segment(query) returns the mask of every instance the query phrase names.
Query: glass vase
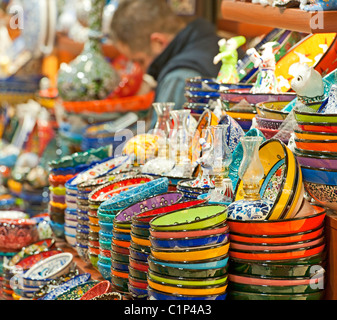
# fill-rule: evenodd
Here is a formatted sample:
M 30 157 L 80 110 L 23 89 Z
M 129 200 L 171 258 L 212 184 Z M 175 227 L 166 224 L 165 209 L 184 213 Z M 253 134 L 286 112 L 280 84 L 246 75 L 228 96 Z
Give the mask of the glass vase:
M 246 136 L 241 138 L 244 154 L 238 173 L 241 180 L 244 196 L 242 200 L 236 201 L 229 205 L 228 210 L 228 218 L 234 220 L 266 220 L 273 205 L 272 201 L 266 199 L 262 199 L 259 192 L 260 190 L 260 182 L 264 176 L 264 169 L 259 156 L 259 148 L 263 138 L 259 136 Z
M 89 17 L 89 38 L 85 45 L 81 54 L 68 64 L 62 62 L 58 75 L 58 87 L 60 98 L 66 101 L 83 101 L 102 100 L 107 98 L 115 89 L 119 83 L 119 75 L 106 60 L 102 52 L 101 44 L 102 32 L 102 17 L 105 1 L 103 0 L 91 0 L 91 11 Z

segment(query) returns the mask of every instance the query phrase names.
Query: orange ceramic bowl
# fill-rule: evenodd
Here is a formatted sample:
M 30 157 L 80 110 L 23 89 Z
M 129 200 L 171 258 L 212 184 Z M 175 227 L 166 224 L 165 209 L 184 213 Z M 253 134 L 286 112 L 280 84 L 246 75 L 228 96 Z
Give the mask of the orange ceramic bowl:
M 294 129 L 295 138 L 303 140 L 337 140 L 337 133 L 321 132 L 303 131 Z
M 131 233 L 131 240 L 135 243 L 142 246 L 150 247 L 151 245 L 151 243 L 148 237 L 146 238 L 147 237 L 143 237 L 133 234 L 135 233 Z
M 268 235 L 266 236 L 275 235 L 291 235 L 291 234 L 304 232 L 315 229 L 322 225 L 326 214 L 326 210 L 322 207 L 318 206 L 313 206 L 316 211 L 316 213 L 312 215 L 296 218 L 284 220 L 250 220 L 246 221 L 238 220 L 232 220 L 228 219 L 227 223 L 229 226 L 231 232 L 238 234 L 253 235 L 257 236 Z
M 118 246 L 126 248 L 129 248 L 131 244 L 131 242 L 129 241 L 118 240 L 114 238 L 112 238 L 112 243 Z
M 297 148 L 305 150 L 332 152 L 337 152 L 337 140 L 320 140 L 296 139 L 295 137 L 295 143 Z
M 316 132 L 335 133 L 333 134 L 337 133 L 337 123 L 325 123 L 305 122 L 297 122 L 297 124 L 300 130 L 305 131 L 312 132 Z
M 323 252 L 325 247 L 325 243 L 319 244 L 314 246 L 308 247 L 299 248 L 299 249 L 288 250 L 270 251 L 271 250 L 257 251 L 243 250 L 231 249 L 229 252 L 230 257 L 240 259 L 246 260 L 267 261 L 277 261 L 299 259 L 309 257 Z
M 272 236 L 266 235 L 257 236 L 242 234 L 231 232 L 230 235 L 230 242 L 234 241 L 249 244 L 276 244 L 291 243 L 295 243 L 303 241 L 311 240 L 321 236 L 324 234 L 324 224 L 313 230 L 309 230 L 304 232 L 290 234 L 282 235 L 276 235 Z

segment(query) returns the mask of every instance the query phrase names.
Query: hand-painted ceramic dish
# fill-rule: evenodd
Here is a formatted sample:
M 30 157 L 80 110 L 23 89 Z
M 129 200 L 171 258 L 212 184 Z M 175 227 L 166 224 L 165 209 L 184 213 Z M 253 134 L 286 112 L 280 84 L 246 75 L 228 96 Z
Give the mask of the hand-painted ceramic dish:
M 154 289 L 150 287 L 148 287 L 147 292 L 148 292 L 149 300 L 179 300 L 209 300 L 226 300 L 227 294 L 226 290 L 222 294 L 208 295 L 204 295 L 196 296 L 190 295 L 170 294 L 160 291 Z
M 122 210 L 117 214 L 116 219 L 118 221 L 131 221 L 132 217 L 137 214 L 156 209 L 162 207 L 166 207 L 177 203 L 181 201 L 183 197 L 183 194 L 179 192 L 168 192 L 157 195 L 151 196 L 141 201 Z
M 289 114 L 289 112 L 282 111 L 283 108 L 288 104 L 290 100 L 286 101 L 282 101 L 262 102 L 257 104 L 256 107 L 257 112 L 258 116 L 262 118 L 278 120 L 283 121 Z
M 229 241 L 218 244 L 207 246 L 197 247 L 185 249 L 158 249 L 151 246 L 151 253 L 154 258 L 162 260 L 179 262 L 184 261 L 194 261 L 205 260 L 214 258 L 222 256 L 228 253 L 229 245 Z
M 304 181 L 319 184 L 323 184 L 335 186 L 337 185 L 337 170 L 328 169 L 322 168 L 314 168 L 302 166 L 301 169 L 302 169 L 303 179 Z
M 232 220 L 228 219 L 227 222 L 231 231 L 240 234 L 261 236 L 262 235 L 286 235 L 312 230 L 319 227 L 323 222 L 326 214 L 326 210 L 322 207 L 318 206 L 313 206 L 317 213 L 311 215 L 298 218 L 294 218 L 285 220 L 276 220 L 246 221 Z
M 320 183 L 315 183 L 307 181 L 304 181 L 305 188 L 308 194 L 320 204 L 333 210 L 337 210 L 337 186 L 333 185 L 329 185 Z
M 55 300 L 78 300 L 88 291 L 96 285 L 96 284 L 100 282 L 95 280 L 92 280 L 85 282 L 74 287 L 68 290 L 57 297 L 56 298 Z
M 164 284 L 164 283 L 153 280 L 149 275 L 148 277 L 148 284 L 150 288 L 160 291 L 172 294 L 190 295 L 194 295 L 201 296 L 208 295 L 223 294 L 226 290 L 228 285 L 227 282 L 224 284 L 217 285 L 211 286 L 199 286 L 191 287 L 176 285 L 172 285 Z
M 145 228 L 139 227 L 135 225 L 131 225 L 131 232 L 136 236 L 147 237 L 147 239 L 150 235 L 150 231 L 149 228 Z
M 332 152 L 336 153 L 337 151 L 337 140 L 307 140 L 299 139 L 295 138 L 295 143 L 297 148 L 304 150 L 309 150 L 323 152 Z
M 135 244 L 146 247 L 150 247 L 151 245 L 151 243 L 148 237 L 139 236 L 132 233 L 131 234 L 131 239 L 133 242 Z
M 174 231 L 158 231 L 154 229 L 149 229 L 150 235 L 155 238 L 160 239 L 170 239 L 196 237 L 205 237 L 215 235 L 221 233 L 226 234 L 229 232 L 229 228 L 227 224 L 225 223 L 221 223 L 223 224 L 206 229 L 191 231 L 184 230 Z
M 116 253 L 121 254 L 129 255 L 129 248 L 123 247 L 120 246 L 113 243 L 111 245 L 111 251 Z
M 286 219 L 295 215 L 297 212 L 301 203 L 298 204 L 298 198 L 302 190 L 302 175 L 297 163 L 294 155 L 290 149 L 283 143 L 279 140 L 273 139 L 267 141 L 260 146 L 259 156 L 264 169 L 265 176 L 260 189 L 261 198 L 275 202 L 266 219 L 269 220 Z M 235 195 L 236 193 L 235 201 L 243 199 L 243 183 L 239 178 L 236 188 Z
M 85 283 L 89 281 L 92 275 L 88 273 L 84 273 L 77 276 L 62 284 L 58 286 L 53 290 L 38 300 L 55 300 L 56 298 L 70 289 L 73 288 L 78 285 Z
M 197 247 L 205 245 L 217 244 L 228 240 L 229 233 L 225 234 L 226 233 L 220 233 L 222 234 L 217 234 L 205 237 L 194 237 L 176 238 L 172 239 L 168 238 L 167 239 L 163 238 L 156 238 L 152 236 L 149 237 L 152 246 L 158 248 L 178 248 Z
M 110 281 L 111 279 L 111 264 L 105 264 L 99 261 L 98 260 L 97 266 L 98 270 L 101 274 L 104 279 Z
M 175 277 L 196 278 L 202 279 L 203 278 L 212 278 L 222 276 L 227 274 L 229 264 L 228 263 L 228 254 L 218 258 L 214 261 L 197 263 L 193 262 L 177 263 L 169 263 L 169 262 L 156 259 L 150 255 L 148 259 L 149 269 L 159 274 Z
M 110 199 L 106 201 L 101 204 L 100 209 L 111 211 L 115 212 L 123 209 L 135 203 L 152 196 L 167 192 L 168 190 L 169 182 L 167 178 L 160 178 L 155 180 L 144 183 L 133 188 L 127 191 L 121 193 Z
M 260 117 L 261 116 L 256 115 L 255 117 L 258 127 L 266 129 L 279 130 L 281 125 L 283 124 L 283 120 L 272 119 Z
M 159 231 L 166 230 L 188 230 L 205 229 L 223 222 L 227 219 L 227 207 L 218 205 L 200 205 L 195 207 L 171 212 L 158 216 L 151 221 L 150 224 L 151 228 Z
M 82 299 L 83 297 L 79 300 L 89 300 L 98 301 L 115 300 L 123 300 L 121 294 L 117 292 L 107 292 L 93 297 L 90 299 Z

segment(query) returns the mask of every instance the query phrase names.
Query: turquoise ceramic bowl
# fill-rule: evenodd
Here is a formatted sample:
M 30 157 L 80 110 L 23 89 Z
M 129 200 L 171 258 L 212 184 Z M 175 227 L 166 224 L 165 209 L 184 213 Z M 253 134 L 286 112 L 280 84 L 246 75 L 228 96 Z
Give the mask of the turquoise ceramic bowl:
M 110 234 L 112 234 L 113 230 L 113 223 L 111 223 L 99 221 L 99 225 L 101 230 L 105 233 Z

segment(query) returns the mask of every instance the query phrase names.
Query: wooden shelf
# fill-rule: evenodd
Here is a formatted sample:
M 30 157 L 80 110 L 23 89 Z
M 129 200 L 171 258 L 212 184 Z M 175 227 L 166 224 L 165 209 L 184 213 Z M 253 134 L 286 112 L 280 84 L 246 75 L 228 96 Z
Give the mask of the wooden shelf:
M 246 2 L 227 0 L 222 0 L 221 9 L 223 19 L 245 23 L 284 29 L 307 33 L 324 33 L 337 32 L 337 11 L 315 12 L 307 12 L 297 8 L 288 8 L 288 9 L 269 6 L 263 6 L 259 4 L 254 4 L 250 2 Z

